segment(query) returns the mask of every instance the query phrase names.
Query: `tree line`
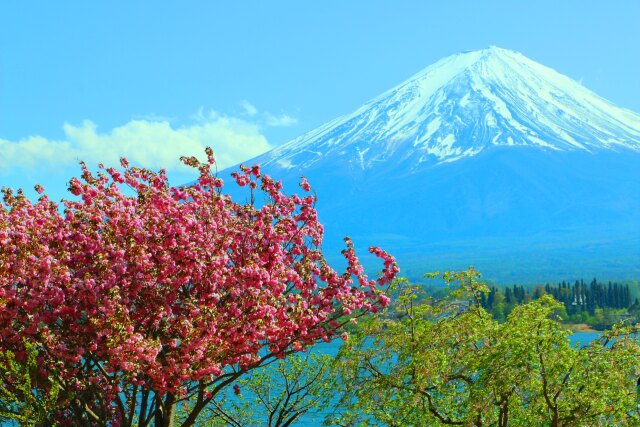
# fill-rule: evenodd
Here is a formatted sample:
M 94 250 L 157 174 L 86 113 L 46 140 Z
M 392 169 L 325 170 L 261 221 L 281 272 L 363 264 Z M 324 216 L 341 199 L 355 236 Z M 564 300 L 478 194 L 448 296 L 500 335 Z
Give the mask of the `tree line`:
M 480 301 L 481 305 L 498 319 L 504 321 L 509 314 L 516 306 L 528 303 L 539 299 L 545 295 L 550 295 L 564 306 L 560 314 L 563 320 L 577 323 L 582 322 L 597 326 L 610 326 L 617 321 L 626 310 L 640 305 L 637 299 L 633 301 L 629 284 L 622 284 L 615 282 L 602 283 L 595 278 L 588 284 L 583 280 L 576 280 L 573 284 L 564 281 L 553 284 L 537 285 L 532 288 L 527 288 L 521 285 L 515 285 L 502 288 L 490 285 L 488 294 L 483 294 Z

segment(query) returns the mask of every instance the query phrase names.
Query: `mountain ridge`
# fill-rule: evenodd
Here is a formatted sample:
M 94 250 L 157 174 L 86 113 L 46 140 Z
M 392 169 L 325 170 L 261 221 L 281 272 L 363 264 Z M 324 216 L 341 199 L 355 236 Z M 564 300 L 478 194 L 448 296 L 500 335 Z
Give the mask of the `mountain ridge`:
M 494 47 L 484 50 L 453 55 L 439 61 L 353 111 L 245 163 L 261 164 L 265 173 L 283 181 L 285 190 L 295 192 L 301 175 L 306 176 L 319 197 L 317 208 L 326 231 L 324 247 L 339 254 L 342 236 L 349 235 L 358 246 L 381 245 L 418 277 L 426 271 L 474 265 L 494 279 L 549 279 L 592 276 L 620 279 L 640 278 L 640 115 L 610 103 L 572 80 L 515 52 Z
M 409 79 L 369 101 L 353 112 L 331 121 L 257 158 L 258 162 L 265 165 L 277 164 L 281 169 L 305 168 L 322 161 L 323 157 L 342 158 L 363 169 L 399 156 L 413 156 L 412 167 L 455 161 L 463 157 L 475 155 L 492 145 L 530 145 L 548 149 L 584 149 L 588 151 L 600 149 L 628 149 L 640 152 L 640 115 L 615 106 L 571 79 L 533 61 L 518 52 L 493 47 L 449 56 L 424 69 Z

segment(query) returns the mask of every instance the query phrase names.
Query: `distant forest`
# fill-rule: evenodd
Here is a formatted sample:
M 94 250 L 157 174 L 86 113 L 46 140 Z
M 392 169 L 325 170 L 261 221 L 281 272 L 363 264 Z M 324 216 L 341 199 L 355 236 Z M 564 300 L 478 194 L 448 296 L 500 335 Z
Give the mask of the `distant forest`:
M 517 284 L 511 287 L 499 288 L 495 286 L 490 287 L 490 293 L 481 295 L 481 305 L 499 320 L 504 320 L 515 306 L 527 303 L 540 298 L 544 295 L 549 294 L 564 305 L 564 311 L 559 312 L 558 315 L 562 321 L 574 323 L 585 323 L 597 329 L 605 329 L 617 322 L 627 319 L 631 321 L 640 319 L 640 303 L 637 298 L 632 301 L 632 296 L 629 285 L 613 282 L 603 283 L 594 278 L 589 284 L 580 279 L 572 284 L 564 281 L 556 284 L 538 285 L 529 289 Z

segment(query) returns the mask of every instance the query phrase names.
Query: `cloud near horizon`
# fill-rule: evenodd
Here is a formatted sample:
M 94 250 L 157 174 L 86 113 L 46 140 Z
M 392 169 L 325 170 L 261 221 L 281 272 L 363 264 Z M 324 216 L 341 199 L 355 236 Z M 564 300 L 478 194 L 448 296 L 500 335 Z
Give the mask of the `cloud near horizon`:
M 20 168 L 31 170 L 44 168 L 59 169 L 75 164 L 82 160 L 91 164 L 101 162 L 107 165 L 117 165 L 120 157 L 127 157 L 133 164 L 154 169 L 163 167 L 169 171 L 187 168 L 178 160 L 183 155 L 204 158 L 204 149 L 208 146 L 213 147 L 220 169 L 228 167 L 268 151 L 272 146 L 262 133 L 260 123 L 239 118 L 225 116 L 213 111 L 205 113 L 200 109 L 193 124 L 175 127 L 167 120 L 134 119 L 123 125 L 101 133 L 97 125 L 88 119 L 78 126 L 67 124 L 63 126 L 65 137 L 61 140 L 51 140 L 41 136 L 31 136 L 14 142 L 0 138 L 0 173 L 7 172 Z M 290 126 L 298 121 L 286 115 L 274 116 L 263 112 L 265 126 Z
M 268 112 L 262 112 L 247 100 L 243 100 L 238 103 L 243 110 L 243 114 L 251 117 L 269 127 L 287 127 L 295 125 L 298 123 L 298 119 L 285 113 L 278 115 L 274 115 Z

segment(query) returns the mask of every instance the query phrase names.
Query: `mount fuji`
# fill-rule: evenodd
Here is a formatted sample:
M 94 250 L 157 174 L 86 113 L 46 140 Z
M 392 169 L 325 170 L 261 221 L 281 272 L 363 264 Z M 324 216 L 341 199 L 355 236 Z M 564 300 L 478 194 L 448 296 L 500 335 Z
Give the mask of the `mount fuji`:
M 317 207 L 327 235 L 325 249 L 333 250 L 344 235 L 349 235 L 360 248 L 377 243 L 398 257 L 403 273 L 414 277 L 433 269 L 460 268 L 473 264 L 488 277 L 500 280 L 537 281 L 593 276 L 619 279 L 640 277 L 640 115 L 616 106 L 571 79 L 516 52 L 495 47 L 462 53 L 446 57 L 353 111 L 245 163 L 262 165 L 264 171 L 285 183 L 285 190 L 295 191 L 301 175 L 306 177 L 319 196 Z

